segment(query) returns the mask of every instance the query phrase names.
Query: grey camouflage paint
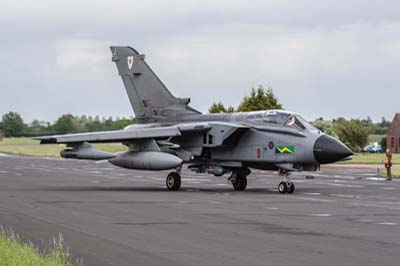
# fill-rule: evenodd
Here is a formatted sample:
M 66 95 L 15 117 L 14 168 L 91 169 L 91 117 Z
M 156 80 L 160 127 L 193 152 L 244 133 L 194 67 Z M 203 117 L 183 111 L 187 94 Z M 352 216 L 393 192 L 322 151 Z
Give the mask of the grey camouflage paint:
M 166 153 L 176 156 L 184 163 L 189 163 L 199 171 L 217 167 L 231 171 L 244 168 L 273 169 L 283 169 L 287 171 L 318 170 L 320 162 L 315 157 L 315 146 L 318 139 L 325 135 L 305 122 L 303 128 L 287 126 L 281 123 L 276 124 L 260 120 L 249 119 L 249 117 L 263 116 L 275 112 L 291 119 L 299 117 L 296 113 L 279 111 L 220 114 L 202 114 L 189 106 L 190 99 L 174 97 L 145 61 L 145 56 L 140 54 L 134 49 L 129 47 L 111 46 L 112 61 L 115 62 L 135 114 L 137 123 L 127 127 L 123 130 L 115 131 L 39 137 L 42 143 L 68 143 L 76 147 L 79 143 L 92 142 L 120 142 L 130 147 L 128 154 L 118 155 L 110 161 L 126 158 L 144 158 L 153 162 L 152 169 L 160 169 L 165 165 L 177 166 L 172 163 L 162 161 L 165 156 L 159 153 Z M 337 140 L 337 144 L 348 156 L 352 152 Z M 157 153 L 140 156 L 136 154 L 146 151 L 153 151 Z M 130 165 L 130 161 L 118 161 L 118 166 Z M 277 150 L 278 146 L 287 147 L 286 152 L 282 153 Z

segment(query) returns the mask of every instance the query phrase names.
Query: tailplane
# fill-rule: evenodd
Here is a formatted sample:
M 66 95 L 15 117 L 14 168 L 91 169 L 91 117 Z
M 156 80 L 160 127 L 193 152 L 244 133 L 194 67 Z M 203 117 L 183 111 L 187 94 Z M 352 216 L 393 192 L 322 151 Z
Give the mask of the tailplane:
M 134 49 L 130 47 L 111 46 L 112 57 L 112 61 L 116 63 L 119 74 L 122 79 L 138 123 L 144 123 L 170 121 L 178 120 L 180 116 L 201 114 L 198 111 L 188 106 L 190 98 L 177 98 L 171 93 L 144 60 L 145 56 L 139 53 Z

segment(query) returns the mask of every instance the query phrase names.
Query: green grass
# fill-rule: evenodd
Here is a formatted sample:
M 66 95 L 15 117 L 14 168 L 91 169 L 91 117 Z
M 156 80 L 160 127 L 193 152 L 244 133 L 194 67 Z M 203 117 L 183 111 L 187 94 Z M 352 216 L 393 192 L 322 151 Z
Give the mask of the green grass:
M 39 141 L 33 140 L 30 138 L 6 138 L 0 141 L 0 152 L 12 154 L 25 155 L 35 156 L 58 157 L 61 150 L 65 148 L 63 145 L 50 144 L 44 145 L 40 145 Z M 385 153 L 367 153 L 361 154 L 352 155 L 352 160 L 344 161 L 338 164 L 368 164 L 383 165 L 383 161 L 385 157 Z M 127 147 L 119 144 L 95 144 L 92 146 L 96 149 L 114 153 L 127 150 Z M 393 154 L 392 163 L 395 164 L 400 164 L 400 154 Z
M 339 164 L 370 164 L 383 165 L 383 161 L 385 158 L 385 154 L 383 153 L 363 153 L 365 154 L 359 153 L 361 154 L 356 154 L 351 157 L 353 159 L 341 162 L 337 163 Z M 400 154 L 393 154 L 392 159 L 392 163 L 395 164 L 400 164 Z
M 33 144 L 37 144 L 40 142 L 35 140 L 34 140 L 30 138 L 25 137 L 21 137 L 19 138 L 4 138 L 1 142 L 0 140 L 0 145 L 12 145 Z
M 0 152 L 11 154 L 24 155 L 35 156 L 56 157 L 60 157 L 60 151 L 66 147 L 63 145 L 52 144 L 40 145 L 39 141 L 28 138 L 4 138 L 3 141 L 0 141 Z M 121 151 L 126 151 L 128 147 L 118 144 L 95 144 L 92 146 L 96 149 L 113 153 Z
M 21 241 L 17 235 L 10 231 L 7 232 L 1 229 L 0 234 L 0 265 L 3 266 L 61 266 L 84 265 L 78 260 L 74 265 L 70 260 L 69 252 L 65 252 L 62 243 L 62 237 L 60 236 L 58 240 L 54 239 L 49 250 L 40 252 L 32 243 L 25 243 Z

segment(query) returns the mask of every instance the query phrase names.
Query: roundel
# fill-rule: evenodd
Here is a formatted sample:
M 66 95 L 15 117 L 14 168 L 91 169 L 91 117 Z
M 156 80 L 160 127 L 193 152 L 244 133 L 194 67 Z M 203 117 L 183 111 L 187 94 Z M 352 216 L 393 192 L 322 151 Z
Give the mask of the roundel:
M 268 145 L 269 149 L 273 149 L 274 148 L 274 144 L 271 140 Z

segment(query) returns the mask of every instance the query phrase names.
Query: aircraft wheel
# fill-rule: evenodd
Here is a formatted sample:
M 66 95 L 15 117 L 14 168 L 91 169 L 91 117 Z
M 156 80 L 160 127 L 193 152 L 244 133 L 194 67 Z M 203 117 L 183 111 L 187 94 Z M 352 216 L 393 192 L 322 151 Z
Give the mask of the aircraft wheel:
M 237 176 L 233 178 L 232 181 L 233 188 L 237 191 L 241 191 L 245 190 L 245 189 L 247 185 L 247 177 L 245 176 L 239 175 L 235 175 Z
M 166 183 L 167 189 L 171 191 L 175 191 L 179 190 L 179 189 L 181 185 L 181 176 L 176 172 L 173 172 L 169 173 L 166 179 Z
M 287 193 L 291 194 L 295 191 L 295 187 L 294 183 L 290 182 L 289 182 L 287 186 Z
M 278 189 L 279 193 L 284 194 L 286 193 L 288 188 L 286 182 L 280 182 L 278 186 Z

